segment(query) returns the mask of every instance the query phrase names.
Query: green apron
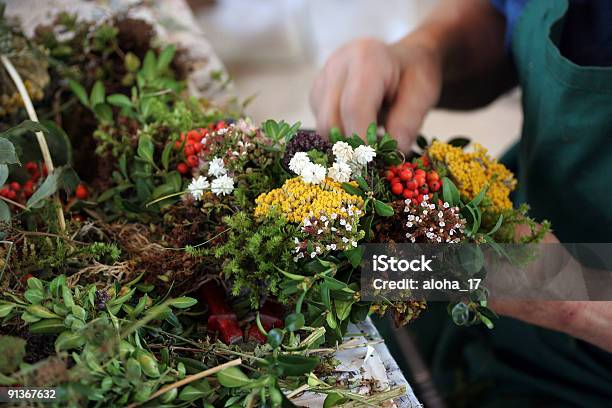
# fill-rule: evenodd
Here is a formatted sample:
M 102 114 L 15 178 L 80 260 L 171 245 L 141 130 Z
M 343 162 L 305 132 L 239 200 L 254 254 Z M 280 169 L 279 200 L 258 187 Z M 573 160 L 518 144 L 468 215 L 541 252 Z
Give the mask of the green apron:
M 609 242 L 612 236 L 612 189 L 606 186 L 612 173 L 612 68 L 580 67 L 560 55 L 558 46 L 568 5 L 568 0 L 531 0 L 523 12 L 513 34 L 513 53 L 523 94 L 524 121 L 521 141 L 514 152 L 518 160 L 519 189 L 514 201 L 530 203 L 535 219 L 549 219 L 558 238 L 563 242 Z M 506 407 L 559 406 L 612 407 L 612 355 L 569 336 L 507 318 L 498 319 L 493 330 L 482 328 L 459 328 L 450 323 L 444 305 L 434 304 L 410 329 L 431 367 L 435 384 L 452 406 Z

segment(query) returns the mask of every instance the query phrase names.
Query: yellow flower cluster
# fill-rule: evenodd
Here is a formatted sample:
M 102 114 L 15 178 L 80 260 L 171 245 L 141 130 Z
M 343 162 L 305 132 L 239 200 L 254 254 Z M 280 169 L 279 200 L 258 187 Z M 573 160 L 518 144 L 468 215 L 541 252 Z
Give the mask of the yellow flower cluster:
M 298 223 L 311 214 L 319 214 L 323 212 L 329 214 L 344 214 L 348 205 L 353 205 L 359 208 L 363 208 L 364 203 L 361 197 L 349 194 L 343 189 L 339 183 L 327 178 L 319 185 L 305 183 L 299 176 L 286 181 L 282 187 L 260 195 L 255 201 L 257 205 L 253 214 L 257 218 L 267 215 L 274 209 L 284 215 L 288 221 Z
M 505 166 L 489 156 L 487 150 L 479 144 L 475 144 L 472 152 L 467 152 L 458 147 L 436 141 L 430 147 L 428 151 L 429 156 L 432 160 L 440 162 L 448 169 L 451 177 L 459 189 L 462 196 L 472 199 L 488 184 L 488 189 L 486 195 L 491 201 L 494 212 L 513 207 L 508 195 L 516 188 L 516 180 L 513 174 Z

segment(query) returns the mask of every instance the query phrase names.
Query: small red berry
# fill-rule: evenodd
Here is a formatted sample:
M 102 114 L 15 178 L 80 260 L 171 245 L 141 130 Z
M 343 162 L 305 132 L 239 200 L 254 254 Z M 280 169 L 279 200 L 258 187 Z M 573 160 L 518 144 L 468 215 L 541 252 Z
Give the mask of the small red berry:
M 185 157 L 188 157 L 195 154 L 195 150 L 193 144 L 189 143 L 185 145 L 184 149 L 184 153 Z
M 436 192 L 440 189 L 441 185 L 439 181 L 435 180 L 430 183 L 429 186 L 432 192 Z
M 423 201 L 424 197 L 422 194 L 420 194 L 417 196 L 417 200 L 420 204 Z
M 197 167 L 199 164 L 199 159 L 198 157 L 194 155 L 189 155 L 191 156 L 188 156 L 186 161 L 188 166 L 194 168 L 192 167 Z
M 75 214 L 73 215 L 72 216 L 72 220 L 74 221 L 81 222 L 79 223 L 85 222 L 85 217 L 79 214 Z
M 424 184 L 419 187 L 419 192 L 422 194 L 427 194 L 429 192 L 429 188 L 427 184 Z
M 177 171 L 181 174 L 186 174 L 189 172 L 189 168 L 186 163 L 182 162 L 177 165 Z
M 407 181 L 413 178 L 413 174 L 412 170 L 408 169 L 404 169 L 400 174 L 399 176 L 401 180 L 406 181 Z
M 39 172 L 38 169 L 34 171 L 31 176 L 31 180 L 34 182 L 38 181 L 40 177 L 40 170 Z
M 414 173 L 415 173 L 415 177 L 423 176 L 424 177 L 426 176 L 426 172 L 422 169 L 416 169 Z
M 202 149 L 203 146 L 202 143 L 198 142 L 195 142 L 193 145 L 193 147 L 196 153 L 199 153 Z
M 439 176 L 437 172 L 434 170 L 432 170 L 428 172 L 426 178 L 428 183 L 439 180 Z
M 10 185 L 10 189 L 16 192 L 20 191 L 21 187 L 21 185 L 17 182 L 11 182 Z
M 15 191 L 9 189 L 6 193 L 5 197 L 12 200 L 15 200 L 17 195 Z
M 87 187 L 83 184 L 79 184 L 76 189 L 75 192 L 76 199 L 77 198 L 81 200 L 84 200 L 88 198 L 89 194 Z
M 226 127 L 227 127 L 227 125 L 225 121 L 219 121 L 216 125 L 216 129 L 217 131 Z
M 399 177 L 395 177 L 390 181 L 391 185 L 398 183 L 401 183 L 401 179 Z
M 187 136 L 188 140 L 194 141 L 198 141 L 201 140 L 201 136 L 199 132 L 196 130 L 192 130 L 188 132 Z
M 424 167 L 429 167 L 430 163 L 428 156 L 422 156 L 421 159 L 422 163 Z
M 418 188 L 418 183 L 416 179 L 411 179 L 413 180 L 409 180 L 406 184 L 406 187 L 411 190 L 414 190 Z
M 174 148 L 175 150 L 179 150 L 180 149 L 182 145 L 182 141 L 178 140 L 174 142 Z
M 180 139 L 179 139 L 181 142 L 185 140 L 185 133 L 183 132 L 181 132 L 180 137 Z
M 417 176 L 413 179 L 416 180 L 417 184 L 419 187 L 425 184 L 426 184 L 426 182 L 425 177 L 421 175 L 422 176 Z
M 412 167 L 411 163 L 407 162 L 406 162 L 401 165 L 402 170 L 403 169 L 412 169 Z M 400 167 L 399 165 L 398 168 Z
M 402 194 L 405 199 L 410 199 L 416 196 L 413 190 L 405 189 L 404 189 Z
M 7 197 L 8 197 L 8 192 L 10 191 L 9 187 L 5 187 L 1 189 L 0 190 L 0 196 Z
M 404 189 L 403 188 L 402 184 L 398 182 L 393 184 L 392 183 L 391 190 L 395 195 L 401 195 Z
M 386 173 L 386 179 L 389 181 L 393 180 L 394 177 L 395 179 L 395 174 L 392 170 L 388 170 Z
M 38 170 L 38 166 L 35 162 L 29 161 L 31 162 L 27 162 L 24 166 L 26 170 L 30 173 L 32 173 Z
M 48 173 L 48 171 L 46 165 L 43 164 L 42 168 L 42 172 L 45 177 L 47 177 Z

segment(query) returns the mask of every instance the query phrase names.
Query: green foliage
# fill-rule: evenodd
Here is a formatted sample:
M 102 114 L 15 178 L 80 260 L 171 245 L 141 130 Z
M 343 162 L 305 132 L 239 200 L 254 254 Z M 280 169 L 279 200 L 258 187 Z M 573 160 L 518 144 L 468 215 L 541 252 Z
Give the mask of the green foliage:
M 0 374 L 9 374 L 16 370 L 22 362 L 25 355 L 25 349 L 26 343 L 23 339 L 10 336 L 1 335 L 0 338 L 0 350 L 3 350 L 0 354 Z
M 233 281 L 233 290 L 236 295 L 244 288 L 250 290 L 251 305 L 256 308 L 262 295 L 279 295 L 279 285 L 284 278 L 277 268 L 293 271 L 296 267 L 292 253 L 293 245 L 293 238 L 297 233 L 297 226 L 289 224 L 282 217 L 272 216 L 257 224 L 249 215 L 243 212 L 239 212 L 234 215 L 226 217 L 223 222 L 231 229 L 227 234 L 225 243 L 216 248 L 214 255 L 218 258 L 223 259 L 222 269 L 226 277 Z

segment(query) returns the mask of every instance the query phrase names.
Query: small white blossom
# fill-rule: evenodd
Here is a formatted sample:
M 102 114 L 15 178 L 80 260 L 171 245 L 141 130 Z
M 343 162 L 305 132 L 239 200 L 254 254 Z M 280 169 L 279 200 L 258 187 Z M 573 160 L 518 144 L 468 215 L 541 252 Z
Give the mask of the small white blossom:
M 346 162 L 340 161 L 336 161 L 329 170 L 329 177 L 335 181 L 341 183 L 349 181 L 351 176 L 352 170 L 350 166 Z
M 289 169 L 296 174 L 301 175 L 306 166 L 312 164 L 306 152 L 296 152 L 289 162 Z
M 234 180 L 230 177 L 226 175 L 221 175 L 223 176 L 219 177 L 212 181 L 211 185 L 211 189 L 214 194 L 218 195 L 227 195 L 232 193 L 234 189 Z
M 319 164 L 310 163 L 304 168 L 300 174 L 304 182 L 311 184 L 319 184 L 325 179 L 326 175 L 326 169 Z
M 223 159 L 216 157 L 210 161 L 209 165 L 208 174 L 211 176 L 217 177 L 222 176 L 227 174 L 227 170 L 223 161 Z
M 332 151 L 337 161 L 345 162 L 346 163 L 350 162 L 353 158 L 353 154 L 354 152 L 351 146 L 347 142 L 337 141 L 332 147 Z
M 203 176 L 196 177 L 198 178 L 193 178 L 191 183 L 189 184 L 188 189 L 191 194 L 195 200 L 200 200 L 204 194 L 204 190 L 209 189 L 210 185 L 209 181 Z
M 376 151 L 370 146 L 362 145 L 355 148 L 353 160 L 359 164 L 363 166 L 367 165 L 367 163 L 371 162 L 376 156 Z

